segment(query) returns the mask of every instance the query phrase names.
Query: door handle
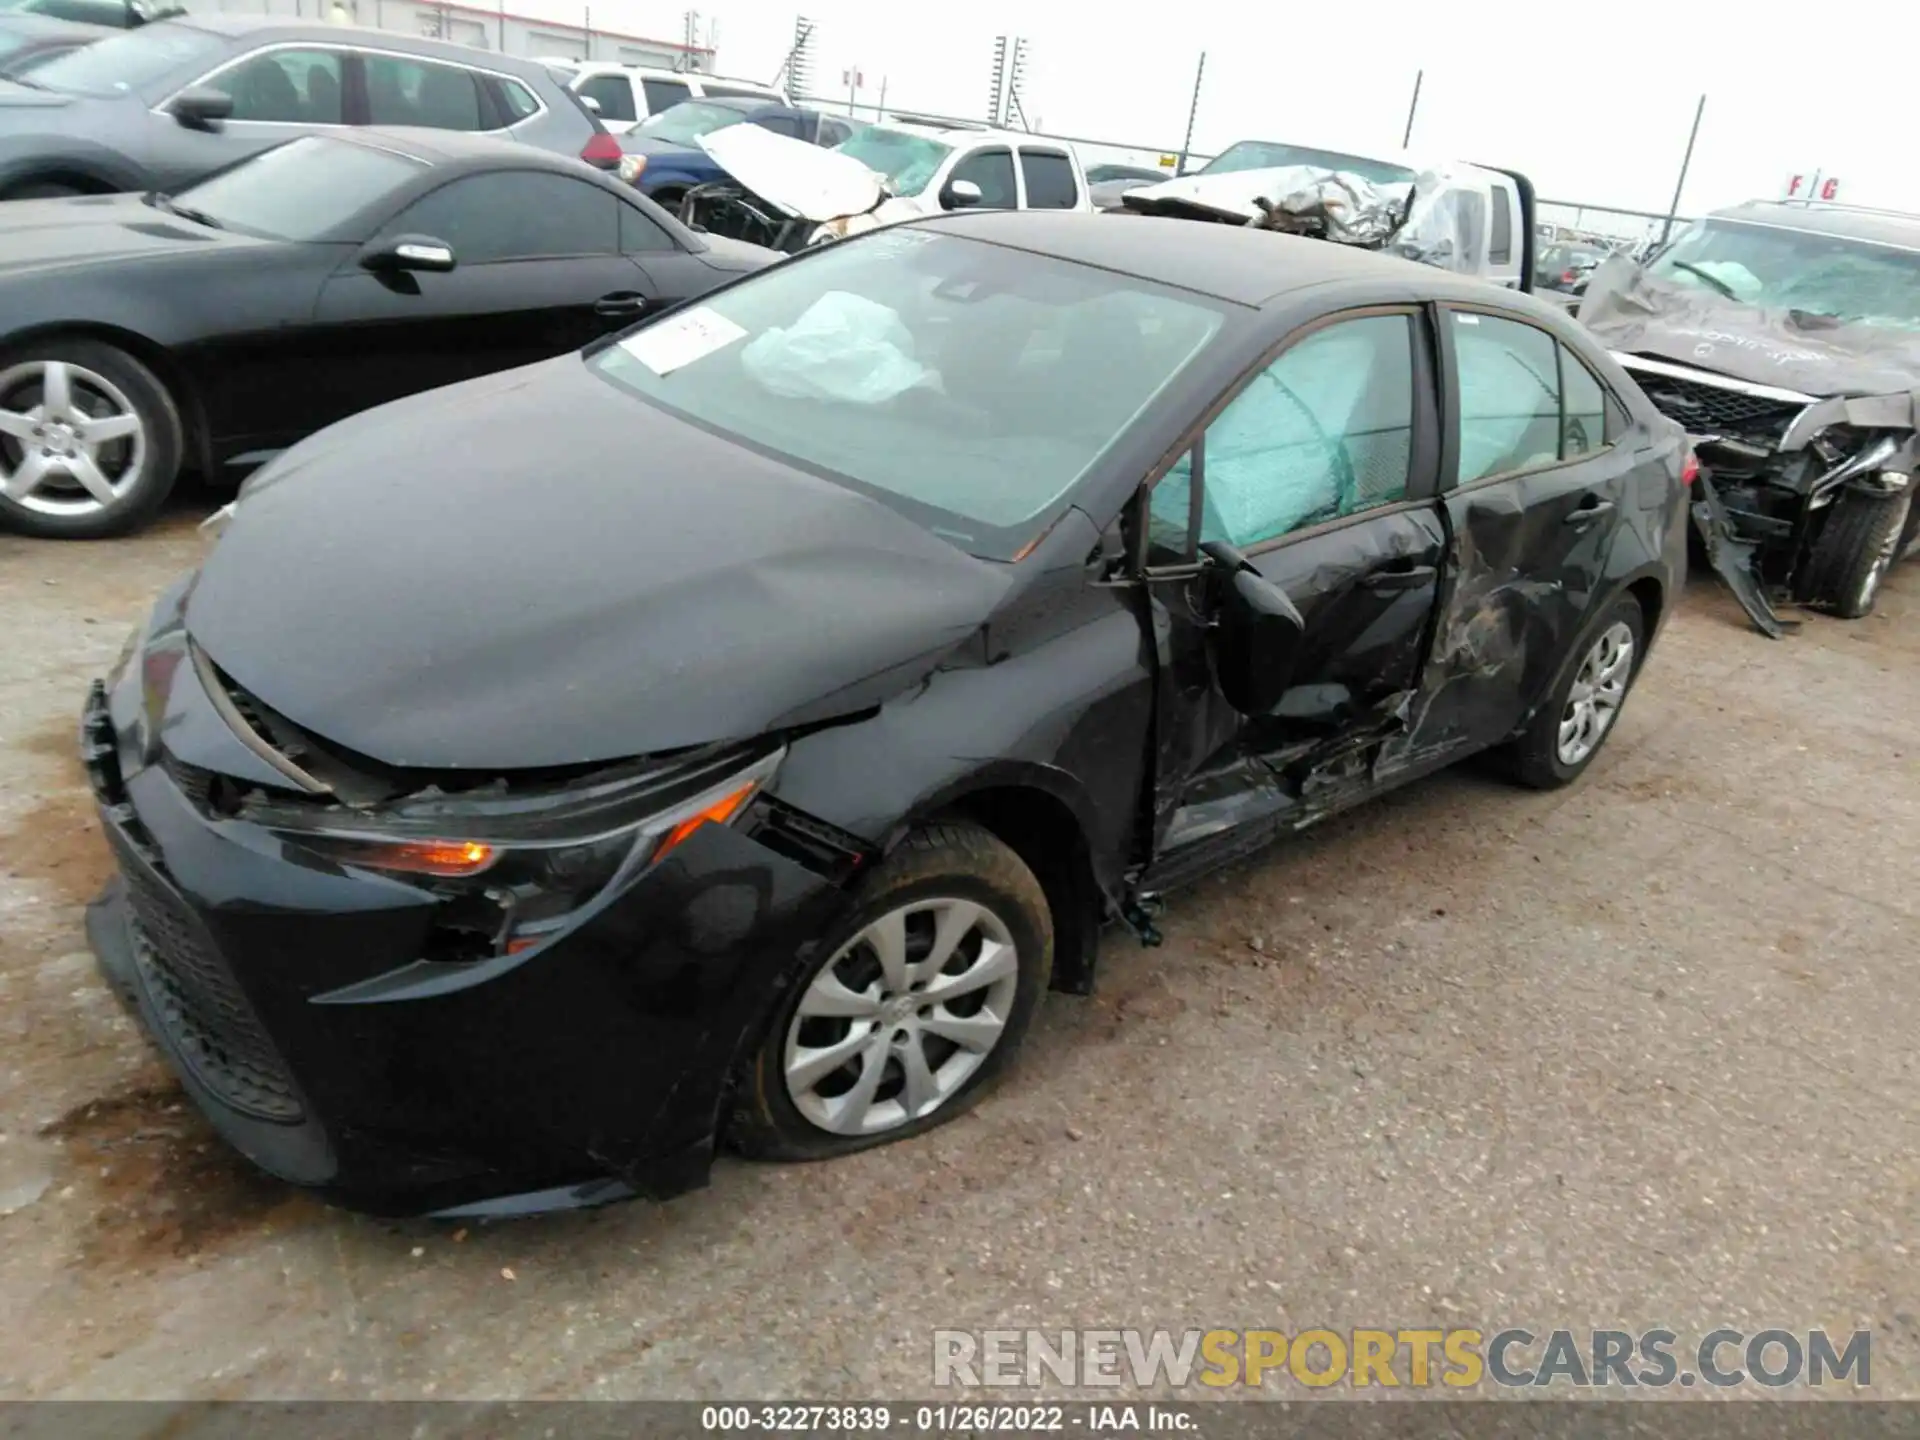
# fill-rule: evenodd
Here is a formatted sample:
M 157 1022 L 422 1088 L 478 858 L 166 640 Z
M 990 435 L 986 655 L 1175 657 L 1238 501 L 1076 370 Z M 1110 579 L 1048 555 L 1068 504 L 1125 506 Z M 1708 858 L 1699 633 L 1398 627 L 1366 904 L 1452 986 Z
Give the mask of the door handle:
M 1591 498 L 1567 515 L 1564 524 L 1579 527 L 1585 526 L 1614 511 L 1616 506 L 1613 500 L 1596 500 Z
M 1433 580 L 1436 574 L 1435 566 L 1407 566 L 1377 570 L 1360 579 L 1360 585 L 1368 589 L 1384 591 L 1396 591 L 1420 588 Z
M 649 304 L 649 297 L 633 292 L 615 292 L 600 298 L 593 306 L 595 314 L 607 316 L 628 316 L 642 314 Z

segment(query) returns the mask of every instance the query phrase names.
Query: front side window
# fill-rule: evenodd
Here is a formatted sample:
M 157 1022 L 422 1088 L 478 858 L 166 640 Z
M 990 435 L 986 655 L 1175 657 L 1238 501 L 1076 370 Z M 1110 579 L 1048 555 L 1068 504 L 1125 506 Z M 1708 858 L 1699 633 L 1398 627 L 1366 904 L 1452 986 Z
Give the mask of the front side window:
M 788 113 L 760 116 L 754 123 L 777 134 L 796 139 L 806 139 L 798 118 Z
M 205 215 L 219 227 L 267 239 L 304 242 L 321 238 L 349 218 L 379 206 L 379 202 L 417 180 L 426 165 L 410 157 L 351 141 L 315 135 L 303 137 L 261 153 L 178 194 L 180 205 Z
M 1023 150 L 1021 154 L 1021 164 L 1029 209 L 1072 209 L 1078 203 L 1078 190 L 1071 163 L 1065 155 L 1053 152 Z
M 579 95 L 597 102 L 599 116 L 604 120 L 633 122 L 637 117 L 631 80 L 624 74 L 601 73 L 593 76 L 581 83 L 578 88 Z
M 1490 315 L 1453 312 L 1451 318 L 1459 386 L 1460 445 L 1458 483 L 1464 485 L 1485 477 L 1552 463 L 1561 458 L 1562 434 L 1557 342 L 1547 332 L 1527 324 Z
M 282 49 L 264 53 L 230 68 L 214 78 L 211 85 L 233 96 L 232 121 L 338 125 L 344 123 L 342 100 L 342 70 L 340 53 L 328 50 Z
M 416 202 L 386 228 L 389 235 L 420 234 L 448 243 L 461 266 L 513 261 L 619 253 L 621 200 L 592 184 L 563 175 L 524 171 L 476 175 L 456 180 Z
M 769 267 L 596 353 L 589 362 L 604 378 L 672 414 L 884 502 L 971 554 L 1008 561 L 1032 539 L 1084 476 L 1203 350 L 1225 321 L 1224 310 L 1191 293 L 1045 256 L 915 228 L 893 228 L 835 245 L 796 264 Z
M 970 181 L 979 186 L 982 196 L 975 204 L 978 209 L 1014 209 L 1019 206 L 1012 155 L 1007 149 L 978 150 L 966 156 L 955 165 L 948 179 L 949 184 L 956 181 Z
M 364 57 L 370 123 L 377 125 L 399 125 L 472 132 L 487 128 L 481 101 L 479 79 L 473 72 L 456 66 L 392 56 L 370 54 Z
M 228 48 L 225 41 L 206 32 L 162 21 L 112 36 L 61 56 L 36 70 L 34 84 L 50 90 L 93 96 L 110 96 L 137 92 L 185 68 L 212 63 Z
M 925 191 L 951 152 L 952 147 L 927 137 L 878 126 L 867 126 L 836 148 L 882 176 L 892 194 L 901 197 L 916 196 Z
M 1406 499 L 1412 455 L 1414 404 L 1412 320 L 1407 315 L 1380 315 L 1337 322 L 1307 336 L 1255 376 L 1205 429 L 1201 540 L 1222 540 L 1240 549 Z M 1191 464 L 1185 459 L 1154 487 L 1150 516 L 1155 548 L 1184 554 L 1189 523 Z

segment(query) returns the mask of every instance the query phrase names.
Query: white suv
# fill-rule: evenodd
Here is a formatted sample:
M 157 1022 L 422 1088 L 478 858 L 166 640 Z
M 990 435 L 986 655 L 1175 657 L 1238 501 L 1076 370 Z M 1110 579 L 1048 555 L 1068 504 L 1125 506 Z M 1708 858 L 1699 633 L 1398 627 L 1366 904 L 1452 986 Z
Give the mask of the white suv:
M 650 116 L 688 99 L 712 97 L 763 98 L 770 103 L 791 104 L 787 92 L 778 88 L 702 74 L 621 65 L 614 62 L 545 61 L 562 84 L 588 102 L 609 133 L 622 134 Z
M 861 129 L 836 149 L 881 175 L 896 198 L 917 200 L 926 211 L 957 209 L 949 188 L 954 182 L 970 182 L 980 190 L 978 198 L 963 202 L 977 208 L 1094 210 L 1081 162 L 1073 145 L 1025 133 L 978 127 L 946 127 L 904 122 L 889 122 Z

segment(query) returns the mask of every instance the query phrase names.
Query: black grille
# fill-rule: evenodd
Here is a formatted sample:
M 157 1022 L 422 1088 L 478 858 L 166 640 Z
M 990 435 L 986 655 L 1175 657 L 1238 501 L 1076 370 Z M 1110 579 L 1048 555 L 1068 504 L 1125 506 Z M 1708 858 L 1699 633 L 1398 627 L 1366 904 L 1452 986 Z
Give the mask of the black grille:
M 163 752 L 162 768 L 182 794 L 196 810 L 205 813 L 209 810 L 214 777 L 211 771 L 191 765 Z
M 161 881 L 148 874 L 135 857 L 123 856 L 121 866 L 132 915 L 133 950 L 143 980 L 172 1042 L 196 1078 L 231 1108 L 259 1119 L 287 1123 L 303 1120 L 304 1110 L 272 1044 L 200 922 Z
M 1777 440 L 1804 406 L 1801 402 L 1759 397 L 1710 383 L 1635 370 L 1635 378 L 1661 412 L 1684 426 L 1691 434 L 1728 433 L 1739 435 L 1763 435 Z

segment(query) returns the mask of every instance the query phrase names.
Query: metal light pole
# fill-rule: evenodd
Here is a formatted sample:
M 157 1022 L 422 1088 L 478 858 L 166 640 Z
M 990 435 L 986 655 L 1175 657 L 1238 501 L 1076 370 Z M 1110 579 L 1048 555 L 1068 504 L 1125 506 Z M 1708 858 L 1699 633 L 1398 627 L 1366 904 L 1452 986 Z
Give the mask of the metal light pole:
M 1197 117 L 1197 110 L 1201 92 L 1207 55 L 1203 50 L 1199 57 L 1190 102 L 1189 116 L 1182 148 L 1176 169 L 1176 175 L 1184 173 L 1191 149 L 1191 143 Z
M 1699 98 L 1670 209 L 1662 224 L 1659 244 L 1666 245 L 1672 225 L 1678 214 L 1683 192 L 1704 110 L 1706 96 L 1704 92 Z
M 1410 142 L 1424 77 L 1424 68 L 1416 71 L 1416 77 L 1403 136 L 1402 150 L 1409 148 Z

